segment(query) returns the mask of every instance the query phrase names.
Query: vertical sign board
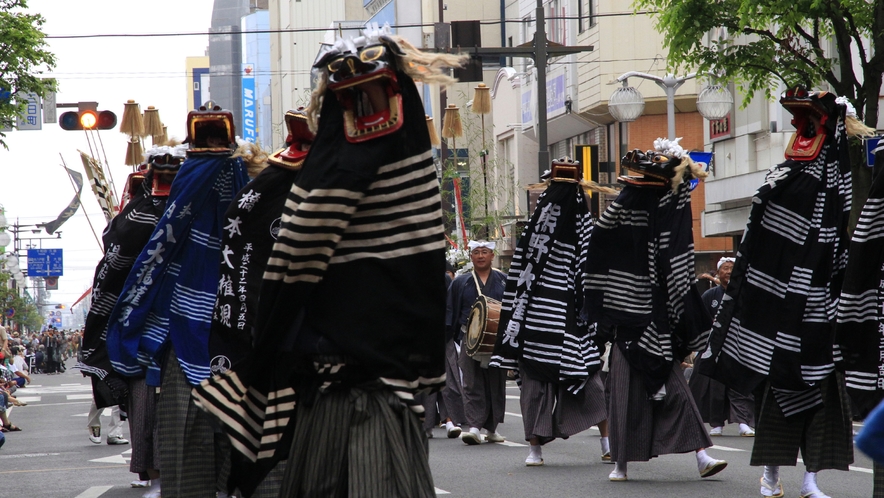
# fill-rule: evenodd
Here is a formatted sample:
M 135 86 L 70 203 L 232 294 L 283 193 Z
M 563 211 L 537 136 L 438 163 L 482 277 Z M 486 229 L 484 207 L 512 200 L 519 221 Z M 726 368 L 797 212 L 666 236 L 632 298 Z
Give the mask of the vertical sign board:
M 27 102 L 23 114 L 17 118 L 16 123 L 17 130 L 42 130 L 41 102 L 40 97 L 34 94 L 17 95 L 16 100 L 26 100 Z
M 575 159 L 581 163 L 583 172 L 583 179 L 589 182 L 604 183 L 600 181 L 599 160 L 599 145 L 575 145 Z M 600 215 L 602 210 L 602 201 L 603 195 L 588 192 L 590 208 L 593 218 L 597 219 Z
M 211 98 L 209 88 L 209 84 L 210 68 L 194 68 L 192 74 L 192 92 L 194 109 L 198 109 L 202 103 L 209 101 Z
M 257 139 L 256 126 L 255 78 L 253 64 L 244 64 L 242 78 L 242 102 L 243 116 L 242 121 L 243 139 L 248 142 L 255 143 Z
M 53 123 L 57 122 L 57 100 L 55 91 L 51 91 L 46 93 L 43 100 L 43 123 Z M 54 78 L 50 78 L 49 81 L 55 82 Z
M 62 249 L 28 249 L 27 253 L 28 277 L 54 277 L 63 276 L 63 253 Z
M 11 91 L 4 87 L 0 86 L 0 103 L 4 103 L 10 100 L 12 96 Z M 0 132 L 12 132 L 12 126 L 4 126 L 0 125 Z

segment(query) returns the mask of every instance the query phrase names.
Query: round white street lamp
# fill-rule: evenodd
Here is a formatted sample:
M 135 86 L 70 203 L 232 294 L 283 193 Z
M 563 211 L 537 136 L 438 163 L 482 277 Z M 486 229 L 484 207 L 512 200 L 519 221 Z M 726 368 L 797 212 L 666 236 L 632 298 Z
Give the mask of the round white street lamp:
M 697 109 L 700 114 L 708 120 L 716 120 L 724 118 L 730 112 L 733 105 L 733 97 L 726 87 L 716 84 L 708 86 L 701 91 L 697 98 Z
M 0 228 L 3 228 L 7 226 L 7 220 L 4 214 L 2 213 L 0 213 Z
M 0 232 L 0 248 L 4 248 L 10 244 L 11 240 L 11 238 L 9 234 L 5 232 Z
M 628 85 L 625 79 L 623 85 L 614 92 L 609 99 L 608 104 L 608 108 L 611 115 L 616 120 L 622 122 L 633 122 L 642 114 L 645 106 L 645 102 L 641 93 L 635 88 Z

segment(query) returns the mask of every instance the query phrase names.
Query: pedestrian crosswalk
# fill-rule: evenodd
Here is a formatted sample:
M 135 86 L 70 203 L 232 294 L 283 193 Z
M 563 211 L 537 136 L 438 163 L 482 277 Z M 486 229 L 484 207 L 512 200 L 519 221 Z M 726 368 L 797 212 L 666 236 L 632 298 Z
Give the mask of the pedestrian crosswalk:
M 42 402 L 46 396 L 52 396 L 54 401 L 56 401 L 55 395 L 63 395 L 66 401 L 86 401 L 92 399 L 92 388 L 90 383 L 68 383 L 55 386 L 45 386 L 41 384 L 31 384 L 19 389 L 16 393 L 16 397 L 19 401 L 30 404 Z

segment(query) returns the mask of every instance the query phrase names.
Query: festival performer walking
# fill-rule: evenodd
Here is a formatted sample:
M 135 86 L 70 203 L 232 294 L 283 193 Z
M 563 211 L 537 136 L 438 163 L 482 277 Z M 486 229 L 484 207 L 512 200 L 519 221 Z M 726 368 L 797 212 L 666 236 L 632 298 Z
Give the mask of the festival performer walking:
M 265 271 L 259 299 L 254 350 L 243 363 L 202 383 L 193 393 L 200 406 L 219 419 L 232 442 L 234 464 L 251 461 L 257 471 L 227 484 L 249 496 L 264 474 L 288 453 L 280 497 L 435 497 L 428 459 L 428 444 L 418 416 L 424 409 L 413 397 L 422 388 L 438 389 L 444 382 L 444 295 L 445 244 L 441 202 L 422 100 L 411 77 L 420 77 L 426 82 L 452 82 L 442 71 L 463 59 L 445 54 L 423 54 L 375 23 L 356 38 L 340 39 L 322 50 L 315 67 L 321 78 L 307 111 L 312 120 L 321 115 L 314 143 L 287 197 L 278 236 Z
M 779 102 L 792 114 L 796 130 L 786 150 L 786 161 L 771 168 L 753 197 L 752 208 L 731 278 L 698 372 L 707 375 L 744 394 L 754 393 L 758 406 L 756 434 L 750 465 L 765 466 L 759 487 L 761 496 L 783 496 L 784 490 L 779 478 L 779 466 L 795 466 L 800 448 L 806 471 L 799 493 L 802 497 L 825 498 L 817 483 L 817 472 L 827 469 L 847 470 L 853 459 L 851 412 L 842 374 L 834 369 L 838 352 L 834 345 L 836 313 L 847 261 L 851 182 L 848 132 L 865 133 L 868 129 L 846 114 L 846 102 L 827 92 L 811 92 L 795 87 L 784 93 Z
M 521 412 L 529 453 L 525 461 L 527 466 L 543 466 L 542 446 L 558 438 L 565 439 L 597 424 L 602 434 L 602 459 L 609 458 L 604 387 L 598 373 L 601 366 L 599 350 L 595 342 L 595 324 L 586 322 L 580 315 L 584 292 L 583 284 L 586 253 L 592 230 L 592 221 L 583 189 L 588 186 L 598 193 L 606 189 L 581 181 L 580 163 L 563 158 L 554 161 L 543 193 L 515 252 L 507 278 L 492 365 L 516 371 L 519 379 Z
M 739 424 L 739 435 L 745 437 L 754 437 L 755 415 L 755 401 L 753 396 L 741 394 L 706 376 L 698 375 L 691 377 L 689 384 L 693 396 L 704 422 L 712 426 L 709 436 L 721 436 L 726 421 Z M 719 285 L 704 292 L 701 298 L 711 317 L 715 317 L 722 302 L 728 284 L 735 259 L 730 257 L 722 257 L 719 261 L 717 267 L 717 277 Z M 695 361 L 695 367 L 703 360 L 698 358 Z
M 611 456 L 616 466 L 609 476 L 612 481 L 627 481 L 627 462 L 645 461 L 662 454 L 695 452 L 699 475 L 704 478 L 717 474 L 727 466 L 727 462 L 709 457 L 704 450 L 712 444 L 686 383 L 680 364 L 690 351 L 700 349 L 708 336 L 711 320 L 701 301 L 695 282 L 689 179 L 706 176 L 675 141 L 657 139 L 654 150 L 629 152 L 622 160 L 623 167 L 643 173 L 645 177 L 620 177 L 625 186 L 617 198 L 603 213 L 593 231 L 587 254 L 585 312 L 589 321 L 598 323 L 600 339 L 612 342 L 607 381 L 610 394 L 609 417 Z M 662 434 L 675 435 L 664 439 Z
M 506 372 L 500 368 L 489 366 L 490 354 L 471 354 L 466 350 L 464 342 L 468 327 L 485 328 L 485 323 L 470 324 L 471 310 L 480 298 L 489 299 L 498 304 L 503 298 L 506 276 L 502 271 L 492 268 L 496 243 L 492 241 L 476 240 L 468 242 L 473 270 L 457 277 L 449 287 L 446 317 L 446 326 L 449 334 L 459 346 L 458 365 L 462 374 L 462 392 L 465 422 L 470 428 L 461 434 L 462 441 L 468 445 L 476 445 L 482 442 L 481 430 L 486 430 L 485 441 L 490 442 L 502 442 L 506 439 L 497 432 L 498 425 L 503 422 L 506 397 Z

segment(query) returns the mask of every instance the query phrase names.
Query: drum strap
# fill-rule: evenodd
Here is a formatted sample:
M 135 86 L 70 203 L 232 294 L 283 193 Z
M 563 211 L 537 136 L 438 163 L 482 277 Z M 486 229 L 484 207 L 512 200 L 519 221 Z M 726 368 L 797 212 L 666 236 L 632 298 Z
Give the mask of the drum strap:
M 477 291 L 479 296 L 484 296 L 484 292 L 483 294 L 482 289 L 483 286 L 481 286 L 475 271 L 472 272 L 473 279 L 476 285 Z M 490 278 L 490 273 L 489 275 L 489 280 Z

